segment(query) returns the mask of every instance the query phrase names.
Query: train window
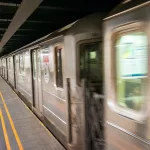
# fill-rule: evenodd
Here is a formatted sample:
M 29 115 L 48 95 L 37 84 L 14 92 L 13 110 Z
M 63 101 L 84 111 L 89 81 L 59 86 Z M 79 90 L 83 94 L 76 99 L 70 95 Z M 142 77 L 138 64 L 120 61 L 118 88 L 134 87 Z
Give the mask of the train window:
M 19 66 L 20 74 L 23 74 L 25 70 L 24 69 L 24 54 L 22 54 L 21 56 L 20 54 L 19 61 Z
M 36 51 L 34 51 L 33 54 L 33 76 L 35 80 L 36 78 L 37 71 L 36 60 Z
M 11 68 L 11 61 L 9 57 L 8 59 L 8 70 L 12 69 Z
M 29 51 L 27 51 L 26 50 L 25 55 L 24 68 L 27 69 L 31 68 L 30 67 L 30 58 Z
M 92 88 L 93 89 L 95 89 L 95 91 L 101 94 L 103 94 L 103 62 L 101 47 L 101 42 L 93 42 L 95 43 L 81 44 L 80 47 L 80 53 L 79 51 L 80 57 L 80 63 L 79 72 L 80 72 L 79 77 L 81 82 L 81 79 L 86 79 Z
M 56 83 L 57 87 L 63 88 L 63 80 L 62 65 L 62 47 L 56 47 L 55 50 L 55 63 L 56 67 L 55 65 L 56 73 Z
M 21 61 L 21 56 L 19 56 L 19 71 L 21 74 L 21 65 L 20 67 Z
M 12 71 L 13 69 L 13 58 L 11 56 L 10 61 L 10 67 Z
M 115 44 L 116 56 L 116 72 L 117 78 L 116 83 L 117 99 L 117 103 L 122 107 L 137 111 L 143 110 L 142 109 L 145 103 L 146 95 L 146 91 L 148 71 L 148 57 L 147 59 L 148 53 L 148 44 L 147 37 L 144 33 L 139 31 L 135 32 L 129 32 L 125 34 L 121 34 L 117 36 L 117 39 Z
M 13 69 L 13 60 L 11 56 L 8 60 L 8 69 L 11 70 Z

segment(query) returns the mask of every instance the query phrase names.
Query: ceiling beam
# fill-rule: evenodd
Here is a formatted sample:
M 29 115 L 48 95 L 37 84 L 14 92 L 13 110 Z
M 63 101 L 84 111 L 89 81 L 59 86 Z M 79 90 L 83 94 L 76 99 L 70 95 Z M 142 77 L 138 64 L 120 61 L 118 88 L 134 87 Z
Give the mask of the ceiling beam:
M 18 9 L 16 13 L 13 18 L 13 19 L 4 35 L 0 43 L 0 52 L 3 47 L 13 35 L 20 27 L 27 19 L 34 11 L 41 3 L 44 0 L 23 0 Z

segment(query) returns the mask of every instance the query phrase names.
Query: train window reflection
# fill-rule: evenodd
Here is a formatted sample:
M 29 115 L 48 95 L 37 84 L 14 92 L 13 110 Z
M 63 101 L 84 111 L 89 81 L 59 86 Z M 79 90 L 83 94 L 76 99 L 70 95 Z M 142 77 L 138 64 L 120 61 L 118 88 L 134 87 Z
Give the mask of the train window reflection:
M 23 55 L 20 55 L 20 59 L 18 60 L 20 60 L 19 65 L 20 74 L 22 74 L 24 70 L 24 66 Z
M 34 51 L 33 54 L 33 76 L 35 80 L 36 78 L 37 69 L 36 62 L 36 51 Z
M 8 70 L 11 70 L 11 58 L 8 58 Z
M 82 79 L 86 79 L 88 81 L 90 88 L 91 88 L 96 92 L 103 94 L 103 70 L 102 72 L 103 65 L 103 61 L 101 51 L 101 43 L 99 42 L 93 42 L 95 43 L 81 44 L 80 49 L 80 80 Z
M 55 60 L 56 68 L 55 66 L 56 72 L 56 83 L 57 87 L 63 88 L 63 80 L 62 65 L 62 48 L 58 47 L 56 47 L 55 52 Z
M 13 70 L 13 58 L 11 56 L 9 59 L 9 70 Z
M 128 34 L 120 35 L 118 36 L 115 47 L 116 51 L 116 61 L 117 81 L 116 83 L 117 87 L 117 96 L 118 104 L 123 107 L 138 111 L 140 111 L 143 107 L 145 102 L 146 96 L 146 88 L 148 68 L 148 63 L 147 59 L 148 53 L 148 46 L 147 39 L 146 35 L 142 32 L 133 32 Z

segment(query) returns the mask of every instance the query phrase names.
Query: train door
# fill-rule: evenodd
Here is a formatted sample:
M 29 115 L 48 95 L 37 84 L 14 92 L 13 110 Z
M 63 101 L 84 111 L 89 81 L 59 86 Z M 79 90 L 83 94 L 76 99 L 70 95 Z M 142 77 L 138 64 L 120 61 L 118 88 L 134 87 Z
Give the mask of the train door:
M 13 56 L 9 56 L 11 57 L 7 58 L 7 62 L 8 76 L 7 74 L 8 80 L 13 87 L 14 87 L 15 80 L 14 79 L 14 69 Z
M 8 80 L 8 66 L 7 59 L 9 58 L 6 58 L 5 61 L 6 73 L 6 78 L 4 79 Z
M 97 41 L 99 42 L 85 43 L 81 44 L 80 47 L 80 53 L 79 51 L 80 59 L 80 80 L 85 79 L 85 85 L 84 83 L 85 91 L 85 117 L 86 123 L 85 127 L 86 131 L 86 149 L 89 150 L 94 150 L 103 149 L 104 147 L 104 131 L 103 124 L 104 116 L 103 111 L 104 113 L 104 107 L 103 103 L 104 103 L 103 83 L 103 60 L 102 55 L 103 57 L 102 50 L 102 42 Z
M 5 68 L 6 70 L 5 65 L 5 59 L 3 59 L 3 76 L 5 79 L 5 71 L 6 73 Z
M 2 60 L 2 77 L 4 77 L 4 63 L 2 58 L 1 62 Z
M 9 56 L 6 60 L 7 62 L 7 66 L 8 78 L 7 76 L 9 83 L 10 81 L 10 72 L 11 66 L 10 68 L 11 61 L 10 63 L 11 59 L 10 61 L 11 58 Z
M 42 113 L 42 100 L 41 85 L 41 57 L 40 59 L 41 53 L 39 49 L 36 49 L 32 51 L 32 68 L 33 74 L 32 72 L 33 86 L 33 106 Z
M 4 77 L 7 81 L 7 59 L 5 58 L 3 59 L 4 65 Z
M 1 69 L 0 74 L 2 77 L 2 71 L 3 67 L 2 63 L 2 59 L 0 59 Z
M 14 61 L 15 65 L 14 65 L 15 79 L 15 89 L 18 90 L 17 84 L 18 86 L 18 82 L 19 68 L 19 55 L 15 55 L 14 57 Z
M 102 60 L 102 51 L 100 51 L 101 47 L 101 43 L 99 42 L 93 42 L 95 43 L 81 44 L 80 49 L 80 78 L 82 79 L 86 79 L 88 82 L 88 87 L 93 89 L 94 91 L 98 93 L 103 94 L 103 74 L 102 67 L 103 69 Z
M 4 77 L 4 59 L 2 59 L 2 77 Z
M 14 73 L 13 71 L 14 75 L 14 87 L 16 90 L 16 58 L 17 57 L 13 56 L 13 65 Z
M 0 58 L 0 75 L 2 75 L 2 63 Z
M 5 72 L 4 63 L 4 59 L 2 59 L 2 76 L 4 79 Z

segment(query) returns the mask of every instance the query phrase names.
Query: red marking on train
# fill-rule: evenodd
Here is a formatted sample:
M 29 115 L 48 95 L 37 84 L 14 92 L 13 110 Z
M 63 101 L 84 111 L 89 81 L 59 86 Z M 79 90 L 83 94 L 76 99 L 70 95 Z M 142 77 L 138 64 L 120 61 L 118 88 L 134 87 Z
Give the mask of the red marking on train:
M 47 56 L 43 56 L 43 61 L 46 63 L 50 62 L 49 61 L 49 57 Z

